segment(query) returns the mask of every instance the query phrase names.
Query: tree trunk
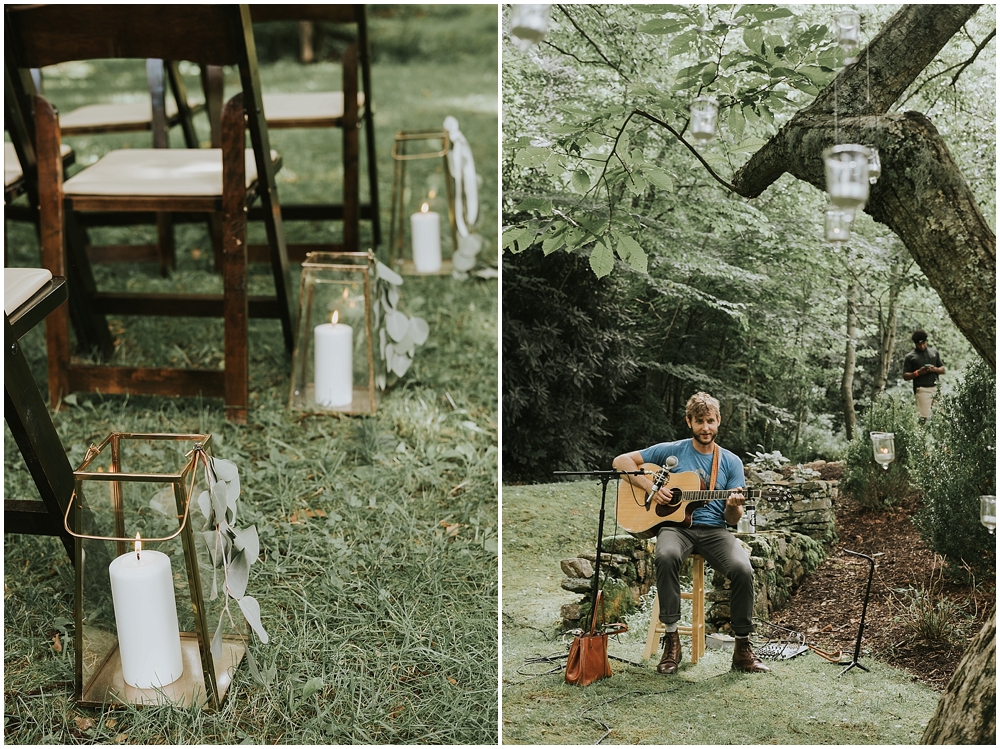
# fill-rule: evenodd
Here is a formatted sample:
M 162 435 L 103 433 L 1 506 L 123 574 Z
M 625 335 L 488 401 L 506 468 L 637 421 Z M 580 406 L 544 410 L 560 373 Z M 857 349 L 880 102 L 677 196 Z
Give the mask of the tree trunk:
M 969 646 L 938 704 L 935 713 L 926 727 L 921 744 L 966 744 L 996 746 L 996 612 L 995 607 L 992 615 Z
M 905 270 L 895 261 L 891 266 L 887 305 L 884 318 L 880 308 L 879 315 L 879 358 L 873 386 L 873 397 L 884 390 L 892 362 L 892 356 L 897 328 L 898 308 L 898 299 L 905 282 Z
M 906 5 L 890 19 L 859 57 L 859 62 L 847 67 L 807 108 L 800 111 L 734 175 L 733 186 L 743 197 L 756 197 L 785 172 L 825 190 L 822 150 L 833 144 L 851 142 L 878 147 L 883 170 L 878 183 L 872 187 L 865 211 L 900 237 L 938 294 L 952 319 L 980 355 L 995 369 L 996 327 L 995 301 L 996 271 L 996 239 L 939 134 L 927 118 L 917 112 L 887 114 L 890 107 L 979 6 Z
M 854 406 L 853 391 L 854 375 L 856 363 L 857 313 L 856 307 L 857 301 L 857 282 L 853 279 L 848 283 L 847 294 L 846 348 L 844 368 L 841 387 L 842 402 L 844 411 L 845 431 L 848 440 L 853 440 L 856 435 L 856 415 Z

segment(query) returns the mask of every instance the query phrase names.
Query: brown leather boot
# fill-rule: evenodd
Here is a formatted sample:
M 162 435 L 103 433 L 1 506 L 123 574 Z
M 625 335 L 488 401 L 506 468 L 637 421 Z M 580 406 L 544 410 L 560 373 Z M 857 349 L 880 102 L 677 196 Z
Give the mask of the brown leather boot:
M 662 656 L 657 667 L 658 673 L 667 675 L 676 673 L 682 658 L 680 638 L 678 631 L 664 633 L 664 648 Z
M 732 664 L 732 670 L 746 672 L 770 672 L 771 669 L 758 659 L 752 649 L 749 637 L 735 637 L 735 643 Z

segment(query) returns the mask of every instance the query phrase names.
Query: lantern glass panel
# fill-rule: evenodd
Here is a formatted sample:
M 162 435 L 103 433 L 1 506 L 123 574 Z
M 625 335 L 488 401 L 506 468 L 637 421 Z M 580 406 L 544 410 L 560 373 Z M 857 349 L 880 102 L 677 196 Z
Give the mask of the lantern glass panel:
M 871 432 L 870 435 L 873 445 L 874 460 L 881 465 L 884 470 L 888 470 L 888 465 L 895 459 L 894 442 L 894 433 L 875 432 Z
M 317 252 L 308 254 L 302 266 L 292 376 L 288 408 L 317 412 L 373 414 L 377 406 L 374 353 L 372 333 L 377 312 L 374 308 L 375 259 L 372 253 L 333 253 Z
M 706 142 L 712 139 L 716 132 L 718 112 L 718 101 L 711 97 L 699 97 L 692 102 L 690 109 L 691 113 L 690 129 L 692 137 L 699 141 Z
M 545 36 L 548 30 L 549 21 L 550 5 L 545 4 L 512 5 L 510 19 L 510 34 L 512 40 L 518 48 L 524 51 L 539 43 Z
M 844 210 L 834 207 L 829 207 L 825 213 L 825 237 L 828 242 L 838 244 L 843 243 L 848 241 L 850 237 L 851 227 L 854 217 L 854 211 Z
M 987 528 L 990 533 L 993 534 L 996 526 L 996 495 L 980 495 L 981 521 L 982 525 Z
M 882 170 L 879 153 L 876 148 L 870 148 L 869 165 L 869 184 L 875 184 L 881 175 Z
M 863 208 L 868 198 L 869 190 L 869 150 L 863 146 L 851 144 L 828 147 L 823 153 L 827 190 L 831 203 L 838 208 L 855 210 Z
M 838 43 L 845 52 L 850 53 L 858 47 L 860 36 L 860 17 L 858 13 L 852 10 L 846 10 L 837 14 L 836 19 L 836 23 L 838 35 Z
M 77 539 L 76 580 L 76 695 L 81 704 L 99 706 L 109 702 L 138 705 L 218 706 L 225 697 L 234 669 L 245 655 L 244 635 L 223 616 L 224 597 L 220 594 L 212 601 L 210 593 L 221 589 L 222 572 L 212 566 L 207 537 L 215 535 L 193 499 L 207 488 L 198 456 L 210 454 L 210 435 L 115 434 L 108 437 L 96 453 L 93 447 L 75 474 L 75 492 L 67 517 L 68 526 Z M 155 581 L 159 595 L 144 595 L 155 586 L 147 578 L 129 577 L 131 584 L 112 592 L 111 565 L 117 558 L 135 556 L 135 537 L 138 532 L 147 563 L 154 555 L 166 561 Z M 211 640 L 222 621 L 217 656 L 211 654 Z M 164 663 L 173 661 L 175 653 L 180 669 L 175 676 Z M 192 450 L 196 443 L 205 446 L 204 454 Z M 169 610 L 176 621 L 162 613 Z

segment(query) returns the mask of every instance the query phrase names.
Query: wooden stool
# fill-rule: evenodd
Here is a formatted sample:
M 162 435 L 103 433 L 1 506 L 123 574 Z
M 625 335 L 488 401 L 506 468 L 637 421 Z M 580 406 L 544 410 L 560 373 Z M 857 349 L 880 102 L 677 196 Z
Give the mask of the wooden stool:
M 692 624 L 688 626 L 678 626 L 678 634 L 692 637 L 691 656 L 691 663 L 696 664 L 705 651 L 706 644 L 705 635 L 705 598 L 704 575 L 704 558 L 700 555 L 694 554 L 690 557 L 693 562 L 693 589 L 691 593 L 681 592 L 681 599 L 692 600 Z M 665 632 L 665 626 L 659 619 L 659 599 L 657 594 L 653 606 L 645 648 L 643 654 L 643 660 L 650 658 L 656 650 L 660 638 Z

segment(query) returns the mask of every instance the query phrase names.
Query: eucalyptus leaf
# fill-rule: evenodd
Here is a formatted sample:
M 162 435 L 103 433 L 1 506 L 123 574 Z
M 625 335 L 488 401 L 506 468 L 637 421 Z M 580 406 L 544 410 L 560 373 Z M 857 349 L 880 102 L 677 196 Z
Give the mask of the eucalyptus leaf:
M 320 677 L 311 677 L 303 686 L 301 696 L 303 700 L 307 699 L 324 688 L 324 680 Z
M 238 600 L 239 606 L 249 624 L 257 634 L 263 644 L 267 644 L 269 638 L 261 623 L 260 614 L 260 608 L 259 604 L 255 598 L 251 596 L 244 596 Z
M 476 263 L 476 258 L 474 254 L 470 255 L 461 252 L 457 252 L 452 255 L 453 269 L 460 271 L 467 271 L 472 269 Z
M 414 342 L 418 345 L 423 345 L 426 341 L 429 335 L 429 325 L 423 318 L 417 317 L 413 317 L 410 321 L 410 327 L 413 334 Z
M 227 492 L 227 485 L 225 481 L 219 481 L 212 484 L 210 488 L 212 507 L 214 513 L 215 521 L 217 524 L 225 520 L 228 503 Z
M 210 519 L 212 510 L 210 494 L 206 489 L 199 496 L 197 500 L 198 505 L 206 520 Z
M 393 356 L 391 364 L 391 371 L 399 377 L 403 377 L 413 361 L 409 357 L 398 355 Z
M 212 562 L 213 566 L 219 566 L 221 563 L 221 555 L 220 557 L 221 546 L 216 544 L 217 533 L 214 529 L 209 531 L 203 531 L 202 534 Z
M 387 340 L 386 332 L 384 328 L 379 328 L 379 342 L 381 355 L 383 360 L 387 359 L 386 358 L 386 354 Z
M 409 321 L 408 317 L 403 313 L 393 310 L 392 312 L 388 312 L 386 318 L 386 330 L 393 340 L 399 342 L 405 336 Z
M 383 373 L 378 373 L 376 376 L 376 383 L 377 387 L 381 390 L 385 390 L 387 385 L 386 379 L 386 375 Z
M 389 304 L 391 308 L 395 308 L 397 306 L 400 296 L 400 292 L 398 288 L 393 286 L 389 288 L 386 296 Z
M 468 253 L 474 255 L 482 249 L 485 243 L 484 238 L 477 233 L 464 236 L 460 235 L 458 239 L 458 251 L 464 253 Z
M 228 482 L 238 478 L 238 470 L 236 465 L 231 461 L 223 459 L 213 458 L 212 461 L 215 472 L 219 479 Z
M 245 552 L 248 566 L 252 566 L 258 559 L 260 551 L 258 532 L 255 525 L 252 525 L 238 533 L 237 538 L 234 542 L 234 547 Z
M 220 620 L 212 640 L 210 649 L 214 659 L 221 659 L 223 654 L 223 631 L 224 617 L 220 616 Z
M 241 599 L 245 595 L 246 589 L 249 579 L 249 566 L 245 552 L 238 552 L 234 554 L 227 567 L 226 576 L 226 590 L 229 596 L 237 600 Z
M 403 282 L 403 278 L 397 273 L 379 261 L 376 261 L 376 274 L 378 278 L 386 281 L 395 286 L 400 286 Z

